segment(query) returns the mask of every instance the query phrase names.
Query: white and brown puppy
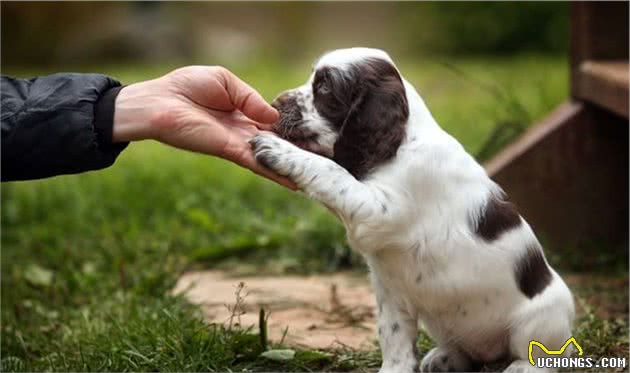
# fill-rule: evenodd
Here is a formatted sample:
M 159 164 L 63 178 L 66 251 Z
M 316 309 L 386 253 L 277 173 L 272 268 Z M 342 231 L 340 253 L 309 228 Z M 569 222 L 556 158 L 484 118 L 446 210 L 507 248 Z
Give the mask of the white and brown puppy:
M 402 78 L 390 57 L 384 51 L 362 48 L 335 50 L 318 60 L 307 83 L 283 94 L 273 102 L 282 114 L 278 129 L 281 138 L 269 133 L 256 136 L 250 143 L 258 161 L 295 182 L 301 190 L 333 211 L 344 224 L 351 247 L 364 256 L 370 268 L 378 305 L 378 335 L 383 355 L 382 372 L 443 371 L 469 371 L 482 363 L 505 359 L 514 360 L 507 370 L 533 369 L 527 360 L 529 340 L 536 340 L 553 349 L 560 348 L 570 336 L 574 312 L 572 296 L 564 282 L 548 264 L 537 238 L 500 189 L 456 140 L 440 128 L 412 85 Z M 415 346 L 419 320 L 438 345 L 419 362 Z

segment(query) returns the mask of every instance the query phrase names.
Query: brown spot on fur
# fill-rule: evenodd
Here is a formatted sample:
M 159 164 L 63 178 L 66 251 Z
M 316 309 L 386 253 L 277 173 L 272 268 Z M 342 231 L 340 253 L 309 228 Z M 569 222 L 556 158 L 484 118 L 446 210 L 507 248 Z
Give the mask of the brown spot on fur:
M 531 298 L 543 291 L 548 285 L 551 282 L 552 276 L 551 272 L 546 262 L 541 248 L 537 246 L 529 246 L 526 251 L 525 255 L 515 264 L 515 278 L 518 286 L 522 293 Z
M 515 205 L 498 197 L 491 196 L 488 200 L 476 226 L 475 233 L 477 234 L 487 241 L 492 241 L 498 238 L 502 233 L 518 226 L 521 224 L 521 220 Z

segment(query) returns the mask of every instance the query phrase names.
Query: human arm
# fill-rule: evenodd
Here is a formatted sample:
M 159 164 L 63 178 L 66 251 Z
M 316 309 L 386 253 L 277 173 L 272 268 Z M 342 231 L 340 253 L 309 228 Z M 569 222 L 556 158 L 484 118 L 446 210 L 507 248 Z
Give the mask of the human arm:
M 25 180 L 98 169 L 110 166 L 129 141 L 153 139 L 175 147 L 224 158 L 293 189 L 294 184 L 259 165 L 251 153 L 247 141 L 263 129 L 270 129 L 279 115 L 257 92 L 225 68 L 214 66 L 190 66 L 178 69 L 159 78 L 132 84 L 123 88 L 113 79 L 98 74 L 59 74 L 27 80 L 2 77 L 2 181 Z
M 127 142 L 113 143 L 111 139 L 111 119 L 115 99 L 120 89 L 120 83 L 106 76 L 97 74 L 84 74 L 62 73 L 30 79 L 17 79 L 5 76 L 1 76 L 1 106 L 2 160 L 1 181 L 36 179 L 62 174 L 69 174 L 103 168 L 113 164 L 117 156 L 126 146 Z

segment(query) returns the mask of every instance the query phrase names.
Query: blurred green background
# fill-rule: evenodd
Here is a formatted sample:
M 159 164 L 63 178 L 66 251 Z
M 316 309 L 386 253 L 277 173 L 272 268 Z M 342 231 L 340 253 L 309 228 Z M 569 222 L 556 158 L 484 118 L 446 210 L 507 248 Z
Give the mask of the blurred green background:
M 260 366 L 256 356 L 244 354 L 242 335 L 220 329 L 208 329 L 192 306 L 168 293 L 178 276 L 186 269 L 216 267 L 247 273 L 308 273 L 352 268 L 363 271 L 363 262 L 348 250 L 342 227 L 324 208 L 222 160 L 171 149 L 154 142 L 132 143 L 112 167 L 98 172 L 2 185 L 2 370 L 133 370 L 318 369 L 319 365 Z M 314 59 L 327 50 L 355 45 L 387 49 L 407 79 L 416 86 L 440 124 L 482 161 L 568 97 L 567 39 L 569 6 L 565 3 L 246 3 L 113 3 L 105 2 L 2 3 L 2 73 L 26 77 L 61 71 L 106 73 L 126 84 L 159 76 L 179 66 L 193 64 L 223 64 L 271 99 L 279 92 L 304 82 Z M 598 260 L 609 264 L 609 259 L 561 261 L 549 252 L 550 261 L 567 269 L 600 269 Z M 326 369 L 357 369 L 363 366 L 330 363 Z M 610 322 L 611 336 L 625 327 Z M 614 338 L 613 349 L 621 342 Z
M 2 4 L 2 43 L 4 64 L 55 65 L 83 63 L 126 62 L 177 60 L 187 62 L 232 64 L 245 61 L 253 63 L 263 56 L 293 61 L 313 58 L 329 49 L 359 45 L 386 49 L 395 56 L 419 58 L 437 54 L 466 55 L 507 55 L 526 52 L 565 54 L 568 44 L 568 4 L 560 2 L 503 3 L 431 2 L 418 3 L 372 2 L 357 4 L 350 2 L 269 3 L 261 2 L 163 3 L 149 2 L 123 3 L 101 2 L 43 3 L 34 2 L 26 4 Z

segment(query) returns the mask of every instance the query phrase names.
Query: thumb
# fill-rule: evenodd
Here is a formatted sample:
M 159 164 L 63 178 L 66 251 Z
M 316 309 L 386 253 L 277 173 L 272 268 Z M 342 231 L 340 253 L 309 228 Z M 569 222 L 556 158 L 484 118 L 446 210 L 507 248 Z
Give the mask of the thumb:
M 265 124 L 273 124 L 278 120 L 279 116 L 278 111 L 265 101 L 259 93 L 228 70 L 224 68 L 221 73 L 224 87 L 229 96 L 234 108 L 239 110 L 249 118 L 257 122 Z

